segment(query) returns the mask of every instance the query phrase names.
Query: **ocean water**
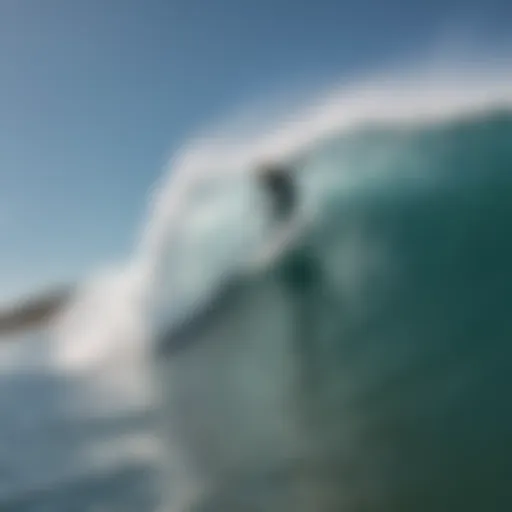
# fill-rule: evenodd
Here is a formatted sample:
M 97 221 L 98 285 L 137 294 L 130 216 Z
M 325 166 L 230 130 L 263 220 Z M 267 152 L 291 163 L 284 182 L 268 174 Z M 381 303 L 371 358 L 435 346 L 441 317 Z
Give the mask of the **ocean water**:
M 477 85 L 472 93 L 455 87 L 429 94 L 398 94 L 393 103 L 366 91 L 358 103 L 351 94 L 340 100 L 315 105 L 301 118 L 250 142 L 227 136 L 199 141 L 174 159 L 170 180 L 158 189 L 139 245 L 130 261 L 87 282 L 49 332 L 38 332 L 2 349 L 0 400 L 0 510 L 146 511 L 161 507 L 167 512 L 198 511 L 503 511 L 512 506 L 512 413 L 508 403 L 511 380 L 512 208 L 512 111 L 507 108 L 507 87 Z M 299 208 L 290 225 L 276 226 L 252 172 L 256 164 L 270 157 L 290 164 L 299 192 Z
M 296 173 L 304 196 L 316 194 L 314 219 L 298 238 L 290 240 L 270 263 L 254 272 L 231 278 L 190 320 L 160 336 L 164 393 L 168 402 L 169 439 L 179 455 L 174 466 L 175 495 L 185 488 L 179 510 L 245 510 L 450 511 L 504 510 L 512 505 L 512 413 L 508 404 L 511 376 L 512 233 L 512 116 L 509 110 L 494 110 L 424 125 L 369 126 L 322 143 Z
M 0 352 L 0 511 L 52 512 L 149 511 L 154 510 L 158 502 L 158 469 L 154 419 L 155 415 L 149 403 L 126 403 L 112 411 L 97 406 L 98 400 L 92 400 L 86 381 L 92 376 L 63 374 L 48 359 L 47 331 L 23 333 L 14 340 L 1 339 L 5 342 Z

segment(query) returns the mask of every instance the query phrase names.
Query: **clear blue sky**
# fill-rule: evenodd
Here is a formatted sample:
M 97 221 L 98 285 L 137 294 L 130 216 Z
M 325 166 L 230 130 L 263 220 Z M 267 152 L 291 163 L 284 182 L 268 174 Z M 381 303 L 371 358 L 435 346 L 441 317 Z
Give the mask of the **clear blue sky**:
M 481 2 L 444 0 L 259 0 L 0 0 L 0 299 L 57 280 L 83 275 L 100 263 L 128 254 L 146 206 L 146 191 L 161 172 L 165 160 L 179 144 L 203 124 L 221 116 L 225 110 L 278 89 L 294 88 L 302 81 L 326 80 L 423 51 L 446 27 L 459 22 L 472 28 L 483 41 L 494 42 L 506 37 L 512 18 L 511 0 Z

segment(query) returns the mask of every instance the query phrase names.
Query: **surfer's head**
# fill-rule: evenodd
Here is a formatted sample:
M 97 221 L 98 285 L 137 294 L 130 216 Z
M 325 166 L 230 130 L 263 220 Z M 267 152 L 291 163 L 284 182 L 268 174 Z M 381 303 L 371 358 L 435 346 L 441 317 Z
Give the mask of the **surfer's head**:
M 285 164 L 266 164 L 259 167 L 257 171 L 257 179 L 269 197 L 272 204 L 273 213 L 278 220 L 282 220 L 292 215 L 296 207 L 296 187 L 290 170 Z

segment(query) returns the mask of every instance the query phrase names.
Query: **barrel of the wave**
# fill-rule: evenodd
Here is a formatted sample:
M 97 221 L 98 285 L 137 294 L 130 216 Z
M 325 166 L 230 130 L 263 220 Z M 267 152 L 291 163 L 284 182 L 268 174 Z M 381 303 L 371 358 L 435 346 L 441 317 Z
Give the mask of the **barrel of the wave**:
M 502 511 L 512 509 L 512 410 L 508 404 L 512 380 L 512 266 L 512 114 L 499 112 L 411 128 L 381 127 L 340 140 L 341 154 L 329 149 L 329 159 L 318 149 L 329 175 L 313 234 L 294 243 L 261 272 L 245 276 L 181 331 L 180 351 L 166 359 L 170 438 L 183 460 L 181 482 L 192 482 L 197 491 L 183 510 L 203 511 L 394 512 Z M 353 188 L 337 187 L 332 174 L 344 161 L 343 172 L 354 172 Z M 311 180 L 323 180 L 312 159 L 310 165 Z
M 305 510 L 452 511 L 504 510 L 512 507 L 512 414 L 508 396 L 512 383 L 512 315 L 512 235 L 512 115 L 500 113 L 451 122 L 409 133 L 391 162 L 389 177 L 377 185 L 368 184 L 333 212 L 325 238 L 316 253 L 325 274 L 333 276 L 346 265 L 348 278 L 338 280 L 339 306 L 322 318 L 310 313 L 310 349 L 321 362 L 320 384 L 302 402 L 303 424 L 313 447 L 306 457 L 303 480 Z M 335 326 L 330 342 L 321 331 L 329 322 Z M 356 254 L 351 263 L 344 263 L 344 257 L 352 250 Z M 420 169 L 428 175 L 410 179 Z M 371 144 L 364 151 L 373 152 Z M 392 130 L 385 135 L 393 139 Z

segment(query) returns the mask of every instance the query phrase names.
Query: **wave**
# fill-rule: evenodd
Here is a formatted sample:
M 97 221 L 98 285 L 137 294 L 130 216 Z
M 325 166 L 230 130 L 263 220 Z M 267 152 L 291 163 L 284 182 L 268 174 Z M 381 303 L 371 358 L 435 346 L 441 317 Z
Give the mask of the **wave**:
M 155 188 L 147 221 L 132 259 L 86 285 L 57 322 L 56 363 L 66 371 L 87 371 L 108 359 L 113 368 L 150 351 L 157 365 L 167 405 L 173 499 L 182 503 L 199 502 L 198 510 L 245 510 L 247 495 L 264 510 L 329 510 L 379 501 L 379 510 L 422 509 L 414 494 L 429 504 L 444 494 L 468 510 L 486 495 L 500 493 L 512 472 L 501 456 L 502 431 L 512 420 L 500 408 L 509 352 L 505 341 L 512 332 L 508 316 L 508 295 L 512 288 L 508 265 L 512 251 L 509 240 L 512 151 L 509 142 L 512 136 L 511 93 L 504 77 L 465 74 L 434 80 L 425 76 L 355 86 L 328 93 L 275 127 L 245 138 L 237 133 L 206 134 L 178 154 L 164 183 Z M 255 184 L 254 169 L 267 160 L 291 165 L 300 194 L 297 228 L 265 261 L 258 257 L 274 240 L 276 228 L 262 192 Z M 464 468 L 456 482 L 441 465 Z M 499 417 L 500 430 L 492 422 L 475 424 L 478 417 Z
M 512 418 L 500 407 L 506 391 L 499 385 L 507 376 L 503 359 L 510 356 L 507 340 L 512 332 L 508 314 L 512 280 L 508 265 L 512 252 L 509 231 L 511 219 L 512 110 L 501 109 L 461 116 L 424 126 L 374 126 L 337 136 L 308 155 L 308 162 L 297 174 L 304 195 L 313 194 L 318 206 L 310 229 L 303 233 L 300 242 L 279 253 L 270 266 L 232 280 L 176 329 L 160 332 L 160 367 L 169 414 L 168 421 L 177 462 L 174 491 L 194 485 L 194 500 L 209 502 L 208 510 L 243 509 L 244 496 L 259 479 L 284 472 L 291 481 L 304 483 L 296 461 L 306 461 L 311 496 L 335 510 L 348 498 L 362 501 L 360 486 L 373 484 L 372 473 L 394 463 L 397 474 L 380 475 L 387 488 L 379 510 L 397 510 L 396 492 L 405 500 L 412 488 L 432 501 L 437 493 L 447 492 L 467 509 L 484 495 L 484 487 L 499 493 L 512 470 L 507 463 L 498 467 L 503 439 L 492 441 L 495 424 L 482 422 L 477 429 L 450 410 L 480 411 L 483 416 L 496 415 L 510 427 Z M 286 490 L 290 502 L 283 506 L 282 487 L 267 482 L 261 510 L 297 510 L 296 488 Z M 424 450 L 443 449 L 443 461 L 452 466 L 474 456 L 480 442 L 487 445 L 477 464 L 467 464 L 455 482 Z M 355 483 L 345 475 L 357 456 L 363 472 Z M 457 434 L 473 436 L 475 444 L 459 448 Z M 305 280 L 304 257 L 316 269 L 314 278 Z M 495 393 L 500 397 L 494 406 L 480 400 Z M 409 454 L 403 452 L 406 441 L 419 443 Z M 465 484 L 480 477 L 481 483 L 468 492 Z M 405 438 L 396 438 L 387 428 L 397 429 Z M 493 482 L 483 476 L 496 467 Z M 405 471 L 414 480 L 401 483 Z M 435 480 L 438 471 L 448 483 Z
M 246 126 L 230 125 L 228 130 L 214 128 L 187 144 L 172 160 L 162 182 L 155 185 L 151 195 L 149 213 L 134 253 L 128 260 L 104 271 L 82 285 L 73 302 L 55 324 L 64 338 L 72 337 L 76 331 L 73 320 L 93 316 L 97 327 L 113 315 L 116 325 L 136 316 L 147 316 L 148 309 L 152 314 L 149 324 L 158 323 L 153 314 L 156 309 L 164 311 L 166 325 L 173 322 L 173 315 L 182 315 L 215 288 L 217 277 L 245 266 L 272 231 L 264 199 L 255 187 L 251 174 L 260 163 L 270 161 L 292 162 L 303 192 L 301 207 L 306 225 L 311 223 L 331 185 L 341 188 L 357 174 L 364 172 L 342 159 L 337 165 L 343 171 L 322 172 L 329 164 L 330 152 L 336 141 L 352 134 L 350 144 L 365 144 L 358 134 L 363 126 L 400 124 L 406 132 L 411 127 L 449 119 L 472 112 L 482 112 L 511 104 L 509 73 L 495 70 L 486 74 L 481 71 L 457 70 L 436 75 L 430 71 L 375 78 L 325 90 L 300 108 L 276 121 L 269 112 L 268 126 L 257 135 Z M 99 310 L 98 314 L 87 314 L 92 305 Z M 377 160 L 387 156 L 371 152 Z M 381 144 L 380 152 L 392 151 Z M 109 300 L 113 294 L 117 294 L 116 300 Z M 137 338 L 145 333 L 137 332 Z M 125 307 L 130 311 L 120 312 Z

